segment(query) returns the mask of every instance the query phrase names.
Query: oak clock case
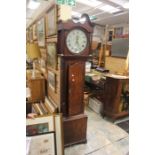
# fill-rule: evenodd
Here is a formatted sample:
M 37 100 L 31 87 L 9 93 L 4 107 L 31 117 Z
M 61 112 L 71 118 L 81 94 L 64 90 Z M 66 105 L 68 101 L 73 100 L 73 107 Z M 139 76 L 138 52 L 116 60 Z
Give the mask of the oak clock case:
M 64 56 L 88 56 L 90 55 L 91 47 L 92 35 L 93 29 L 93 25 L 88 18 L 90 18 L 86 16 L 87 18 L 86 22 L 82 24 L 83 23 L 77 22 L 79 23 L 75 23 L 71 20 L 68 20 L 70 21 L 64 23 L 61 21 L 59 21 L 58 26 L 58 44 L 57 48 L 58 54 L 60 54 Z
M 76 23 L 71 20 L 64 22 L 60 21 L 58 24 L 58 41 L 57 48 L 58 54 L 60 58 L 60 79 L 61 83 L 60 90 L 60 110 L 63 114 L 64 137 L 64 142 L 65 146 L 68 146 L 73 144 L 86 142 L 87 119 L 87 115 L 84 114 L 84 105 L 83 101 L 84 97 L 84 89 L 85 67 L 85 63 L 89 57 L 90 53 L 92 33 L 93 31 L 93 26 L 88 18 L 85 23 L 76 22 L 78 23 Z

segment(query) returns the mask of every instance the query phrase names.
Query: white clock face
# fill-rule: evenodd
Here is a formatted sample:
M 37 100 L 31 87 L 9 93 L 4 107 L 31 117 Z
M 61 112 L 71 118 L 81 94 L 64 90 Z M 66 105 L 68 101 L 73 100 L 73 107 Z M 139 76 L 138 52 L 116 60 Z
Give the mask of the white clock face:
M 68 48 L 70 51 L 71 52 L 75 54 L 81 53 L 86 47 L 87 45 L 87 37 L 86 35 L 82 30 L 78 29 L 75 29 L 71 30 L 67 36 L 66 40 L 66 44 Z

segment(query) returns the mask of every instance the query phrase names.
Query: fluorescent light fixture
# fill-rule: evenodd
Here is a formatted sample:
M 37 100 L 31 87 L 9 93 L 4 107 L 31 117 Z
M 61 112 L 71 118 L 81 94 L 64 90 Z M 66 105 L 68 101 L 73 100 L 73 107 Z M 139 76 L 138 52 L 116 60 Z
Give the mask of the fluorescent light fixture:
M 28 3 L 28 8 L 34 10 L 38 8 L 40 4 L 41 3 L 33 0 L 30 0 L 29 5 Z
M 80 18 L 81 17 L 81 13 L 73 11 L 72 12 L 72 16 Z
M 121 6 L 125 4 L 123 3 L 125 3 L 129 0 L 109 0 L 116 4 L 121 5 Z
M 97 8 L 106 12 L 112 13 L 120 11 L 120 9 L 114 7 L 109 5 L 107 5 Z
M 103 3 L 97 0 L 77 0 L 75 1 L 83 4 L 84 4 L 88 6 L 95 7 L 99 5 L 103 4 Z
M 129 7 L 129 3 L 125 3 L 122 7 L 128 9 Z
M 114 3 L 115 3 L 123 7 L 124 8 L 128 9 L 129 7 L 129 1 L 127 0 L 109 0 L 112 1 Z

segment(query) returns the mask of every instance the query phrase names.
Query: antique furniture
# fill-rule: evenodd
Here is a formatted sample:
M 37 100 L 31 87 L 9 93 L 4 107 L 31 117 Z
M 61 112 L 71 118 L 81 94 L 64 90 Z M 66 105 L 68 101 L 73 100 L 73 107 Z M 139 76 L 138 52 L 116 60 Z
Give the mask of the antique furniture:
M 44 101 L 45 97 L 45 81 L 44 77 L 40 74 L 36 72 L 35 75 L 36 75 L 35 78 L 32 78 L 32 71 L 28 70 L 30 71 L 27 71 L 27 76 L 26 74 L 27 78 L 26 76 L 27 80 L 27 87 L 30 88 L 30 97 L 28 99 L 29 102 L 33 102 Z
M 72 20 L 67 20 L 69 21 L 65 22 L 60 21 L 58 24 L 58 41 L 57 50 L 59 55 L 60 61 L 60 79 L 61 83 L 60 90 L 60 110 L 63 114 L 64 137 L 64 142 L 65 146 L 78 143 L 85 142 L 86 142 L 87 117 L 84 113 L 84 105 L 83 101 L 84 95 L 84 85 L 85 67 L 85 63 L 88 58 L 90 54 L 91 42 L 91 35 L 93 31 L 93 26 L 89 19 L 89 18 L 86 14 L 81 17 L 86 19 L 85 23 L 80 23 L 80 21 L 76 22 Z
M 123 76 L 110 73 L 101 73 L 93 70 L 92 73 L 87 73 L 85 76 L 85 83 L 87 87 L 89 87 L 91 93 L 91 97 L 94 98 L 95 98 L 101 102 L 102 104 L 100 112 L 101 112 L 102 116 L 106 116 L 113 119 L 114 120 L 118 118 L 124 117 L 128 115 L 129 113 L 129 77 L 127 76 Z M 93 76 L 98 76 L 101 78 L 97 80 L 96 81 L 92 80 L 93 78 Z
M 129 113 L 129 78 L 126 76 L 115 75 L 111 74 L 107 74 L 106 77 L 106 82 L 105 82 L 103 95 L 104 95 L 102 102 L 103 104 L 103 108 L 101 112 L 102 115 L 105 116 L 111 117 L 114 120 L 118 118 L 120 118 L 128 115 Z

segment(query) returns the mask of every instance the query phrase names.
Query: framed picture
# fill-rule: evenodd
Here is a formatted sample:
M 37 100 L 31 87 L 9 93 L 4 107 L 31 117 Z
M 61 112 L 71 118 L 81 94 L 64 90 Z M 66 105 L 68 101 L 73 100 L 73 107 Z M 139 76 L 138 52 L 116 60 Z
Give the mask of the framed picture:
M 29 29 L 29 41 L 32 42 L 33 42 L 33 29 L 32 25 Z
M 37 40 L 37 25 L 35 23 L 33 26 L 33 40 Z
M 48 83 L 50 88 L 54 91 L 55 91 L 56 83 L 56 77 L 55 73 L 54 73 L 50 71 L 48 71 Z
M 45 98 L 45 104 L 44 104 L 46 108 L 49 112 L 51 114 L 55 113 L 57 111 L 57 107 L 53 100 L 52 101 L 50 100 L 46 97 Z
M 63 129 L 62 126 L 62 114 L 57 114 L 56 116 L 55 114 L 54 121 L 55 119 L 55 124 L 56 138 L 56 146 L 57 154 L 60 155 L 64 155 L 64 145 L 63 136 L 62 132 L 63 134 L 62 129 Z
M 54 7 L 53 7 L 47 12 L 46 17 L 46 28 L 47 36 L 53 35 L 57 33 L 57 20 L 56 16 L 57 18 L 56 12 L 56 8 L 54 4 Z
M 47 133 L 53 131 L 54 131 L 54 116 L 51 115 L 49 116 L 38 117 L 34 119 L 26 119 L 26 134 L 27 136 L 31 136 L 40 134 Z
M 55 69 L 56 69 L 57 65 L 57 60 L 56 47 L 56 43 L 47 43 L 47 66 L 52 68 Z
M 37 23 L 37 32 L 38 44 L 40 47 L 44 47 L 45 45 L 45 21 L 44 17 L 40 19 Z
M 26 139 L 26 155 L 43 155 L 41 154 L 46 155 L 57 155 L 56 152 L 56 145 L 55 132 L 51 132 L 51 133 L 34 136 L 28 137 Z
M 29 42 L 29 30 L 27 28 L 26 33 L 26 42 Z
M 46 70 L 46 61 L 44 59 L 40 59 L 40 67 L 43 72 L 47 71 Z
M 47 118 L 41 117 L 33 119 L 27 119 L 27 125 L 31 125 L 35 124 L 46 123 L 48 119 L 48 123 L 50 121 L 53 126 L 50 128 L 48 133 L 43 133 L 31 136 L 27 136 L 26 139 L 26 154 L 29 155 L 42 155 L 40 154 L 49 155 L 64 155 L 64 144 L 63 135 L 62 118 L 62 114 L 59 113 L 59 114 L 48 116 L 45 117 Z

